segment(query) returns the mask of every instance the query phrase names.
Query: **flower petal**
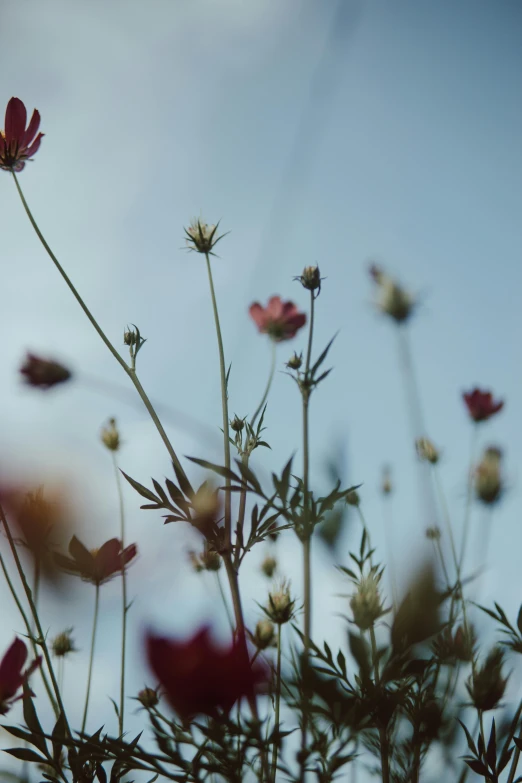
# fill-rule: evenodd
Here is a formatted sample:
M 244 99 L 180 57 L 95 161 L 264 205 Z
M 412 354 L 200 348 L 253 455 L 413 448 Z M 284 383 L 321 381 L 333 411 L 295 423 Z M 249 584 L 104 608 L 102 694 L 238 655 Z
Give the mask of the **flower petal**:
M 24 155 L 28 158 L 32 157 L 38 150 L 41 144 L 41 140 L 45 134 L 40 133 L 31 145 L 24 151 Z
M 5 117 L 5 136 L 8 144 L 12 141 L 16 141 L 21 142 L 24 136 L 27 118 L 27 113 L 24 103 L 16 97 L 12 97 L 7 105 Z
M 26 644 L 21 640 L 16 638 L 5 654 L 0 665 L 0 691 L 2 695 L 2 701 L 13 697 L 23 681 L 22 670 L 28 655 Z
M 27 147 L 33 139 L 37 132 L 40 125 L 41 118 L 39 112 L 35 109 L 33 113 L 28 127 L 24 134 L 21 144 L 23 147 Z M 25 122 L 24 125 L 25 128 Z

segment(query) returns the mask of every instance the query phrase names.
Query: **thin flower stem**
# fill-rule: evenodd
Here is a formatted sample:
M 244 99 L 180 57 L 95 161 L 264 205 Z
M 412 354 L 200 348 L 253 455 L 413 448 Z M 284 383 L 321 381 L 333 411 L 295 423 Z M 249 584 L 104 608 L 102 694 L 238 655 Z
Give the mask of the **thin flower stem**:
M 440 542 L 438 538 L 434 540 L 434 545 L 439 558 L 444 576 L 449 589 L 451 589 L 451 583 L 444 556 Z
M 38 644 L 41 645 L 44 656 L 51 680 L 59 712 L 63 714 L 65 723 L 65 728 L 69 737 L 72 736 L 62 700 L 44 633 L 40 621 L 28 582 L 25 575 L 7 519 L 1 505 L 0 506 L 0 517 L 6 533 L 10 547 L 26 597 L 30 607 L 38 635 Z
M 229 426 L 228 403 L 228 394 L 224 350 L 217 303 L 209 255 L 205 254 L 211 296 L 214 316 L 219 355 L 221 386 L 222 407 L 224 450 L 224 457 L 225 467 L 230 471 L 230 443 Z M 230 550 L 231 544 L 231 509 L 230 480 L 227 476 L 225 483 L 225 547 Z
M 221 580 L 219 571 L 216 571 L 215 574 L 219 590 L 226 613 L 228 621 L 233 632 L 235 628 L 234 622 L 226 596 L 223 587 Z
M 95 602 L 93 623 L 91 641 L 87 685 L 85 704 L 82 722 L 81 731 L 82 735 L 85 732 L 90 696 L 92 677 L 94 655 L 99 609 L 99 595 L 100 589 L 98 583 L 95 586 Z
M 388 746 L 386 732 L 386 728 L 379 728 L 381 762 L 382 778 L 382 783 L 390 783 L 389 763 L 388 752 Z M 377 647 L 375 633 L 373 625 L 369 629 L 371 643 L 372 657 L 374 669 L 375 685 L 380 686 L 380 677 Z
M 464 517 L 463 532 L 459 562 L 459 572 L 462 573 L 463 566 L 469 537 L 469 528 L 471 516 L 473 481 L 473 470 L 478 429 L 475 423 L 472 428 L 470 451 L 469 470 L 467 484 L 467 493 Z
M 173 462 L 184 477 L 188 480 L 179 460 L 156 414 L 152 405 L 138 379 L 134 370 L 124 360 L 107 337 L 90 311 L 74 285 L 54 254 L 39 228 L 32 214 L 21 188 L 16 173 L 12 171 L 14 181 L 24 209 L 40 241 L 75 298 L 94 328 L 113 356 L 132 381 L 159 432 Z
M 278 736 L 280 720 L 280 708 L 281 686 L 281 632 L 282 626 L 278 623 L 277 644 L 276 677 L 275 692 L 275 717 L 274 732 L 277 734 L 274 742 L 272 756 L 272 782 L 276 783 L 278 748 L 279 741 Z
M 457 581 L 460 582 L 461 578 L 459 562 L 452 525 L 447 502 L 442 483 L 439 470 L 437 465 L 433 465 L 433 469 L 432 471 L 436 489 L 442 509 L 444 520 L 450 543 L 454 566 L 455 568 Z
M 28 638 L 31 643 L 35 657 L 38 657 L 38 651 L 37 646 L 34 640 L 34 635 L 29 618 L 27 616 L 20 601 L 8 572 L 2 555 L 0 553 L 0 566 L 3 572 L 8 586 L 19 611 L 26 628 Z M 56 716 L 57 718 L 59 713 L 56 701 L 53 694 L 43 667 L 39 667 L 43 683 Z
M 512 762 L 510 767 L 508 779 L 507 779 L 506 783 L 513 783 L 515 777 L 516 771 L 519 761 L 521 752 L 519 747 L 515 747 L 515 750 L 513 755 Z
M 272 341 L 271 362 L 269 376 L 262 398 L 254 414 L 250 420 L 250 426 L 253 427 L 265 404 L 268 398 L 275 372 L 276 362 L 276 343 Z
M 123 493 L 121 483 L 121 475 L 118 467 L 115 450 L 111 452 L 116 483 L 118 497 L 120 521 L 120 534 L 122 555 L 121 560 L 122 594 L 122 636 L 121 659 L 120 698 L 120 703 L 118 719 L 119 721 L 119 736 L 123 735 L 125 691 L 126 642 L 127 620 L 127 576 L 126 572 L 124 551 L 125 547 L 125 519 Z

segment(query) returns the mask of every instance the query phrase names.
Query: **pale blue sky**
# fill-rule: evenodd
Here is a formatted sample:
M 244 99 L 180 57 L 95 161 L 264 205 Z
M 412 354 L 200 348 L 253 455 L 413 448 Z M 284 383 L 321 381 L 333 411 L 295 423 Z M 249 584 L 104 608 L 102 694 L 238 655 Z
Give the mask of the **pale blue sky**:
M 469 427 L 459 395 L 463 389 L 482 384 L 506 399 L 506 411 L 483 429 L 483 441 L 505 447 L 509 493 L 493 517 L 488 574 L 480 590 L 495 593 L 513 613 L 522 599 L 518 562 L 522 544 L 518 500 L 522 460 L 522 422 L 517 405 L 522 374 L 519 365 L 521 266 L 522 6 L 514 0 L 379 0 L 332 2 L 308 0 L 173 0 L 93 2 L 4 0 L 0 33 L 1 105 L 14 94 L 42 113 L 43 144 L 19 179 L 44 234 L 114 342 L 128 322 L 137 323 L 148 341 L 139 358 L 139 371 L 150 396 L 217 428 L 220 422 L 219 376 L 205 271 L 200 259 L 183 251 L 183 228 L 195 214 L 230 231 L 214 264 L 227 357 L 231 361 L 230 408 L 242 416 L 255 409 L 268 371 L 269 351 L 246 315 L 249 302 L 277 293 L 307 307 L 306 293 L 292 279 L 306 265 L 318 263 L 327 279 L 318 304 L 317 347 L 341 330 L 330 356 L 337 369 L 312 399 L 313 482 L 322 485 L 322 463 L 339 440 L 347 447 L 347 481 L 362 482 L 366 515 L 378 545 L 382 542 L 382 509 L 376 489 L 382 463 L 392 462 L 397 489 L 393 512 L 394 555 L 403 576 L 425 546 L 416 493 L 416 473 L 392 327 L 373 311 L 367 261 L 375 258 L 422 297 L 411 335 L 429 433 L 444 451 L 443 478 L 458 528 L 464 504 Z M 26 348 L 61 357 L 80 371 L 125 384 L 125 378 L 73 300 L 32 233 L 7 173 L 0 180 L 3 267 L 1 396 L 4 412 L 0 434 L 4 470 L 61 468 L 82 475 L 87 544 L 100 543 L 91 526 L 114 535 L 116 503 L 109 460 L 96 441 L 99 427 L 109 415 L 117 415 L 126 444 L 121 467 L 143 482 L 169 473 L 160 440 L 142 412 L 95 394 L 80 383 L 46 395 L 21 389 L 16 370 Z M 162 526 L 159 514 L 136 511 L 137 497 L 128 491 L 129 526 L 144 554 L 133 569 L 135 640 L 150 610 L 169 627 L 181 629 L 189 612 L 199 618 L 217 611 L 200 578 L 187 576 L 178 554 L 186 538 L 181 530 Z M 300 401 L 288 377 L 277 375 L 267 416 L 267 437 L 274 450 L 256 460 L 261 469 L 281 465 L 300 444 Z M 341 641 L 344 632 L 335 618 L 343 603 L 331 596 L 343 586 L 337 578 L 316 598 L 316 631 Z M 76 619 L 89 610 L 91 596 L 78 589 L 79 605 L 50 610 L 47 622 L 78 626 L 78 674 L 85 661 L 89 629 Z M 171 435 L 179 452 L 219 458 L 219 436 L 215 447 L 174 427 Z M 296 541 L 289 536 L 280 545 L 282 569 L 300 586 Z M 113 677 L 110 664 L 100 670 L 98 708 Z M 280 369 L 294 348 L 303 348 L 304 337 L 278 350 Z M 316 567 L 323 583 L 330 563 L 318 547 Z M 262 600 L 261 582 L 245 584 L 247 594 Z M 107 602 L 118 611 L 116 586 L 106 588 Z M 102 634 L 99 649 L 108 655 L 115 642 Z M 136 655 L 133 678 L 141 686 L 143 675 Z M 253 625 L 257 612 L 252 602 L 248 612 Z M 473 525 L 490 524 L 477 513 Z

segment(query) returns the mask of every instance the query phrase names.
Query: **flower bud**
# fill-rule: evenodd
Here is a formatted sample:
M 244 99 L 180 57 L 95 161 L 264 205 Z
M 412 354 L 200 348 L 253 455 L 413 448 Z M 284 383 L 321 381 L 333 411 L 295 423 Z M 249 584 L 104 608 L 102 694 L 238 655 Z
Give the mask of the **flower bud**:
M 350 606 L 352 610 L 354 619 L 353 622 L 363 631 L 369 630 L 383 613 L 383 609 L 379 589 L 379 577 L 373 573 L 362 577 L 357 585 L 357 589 L 350 601 Z
M 289 360 L 286 365 L 289 369 L 294 370 L 299 370 L 302 365 L 302 354 L 298 355 L 294 352 L 293 356 Z
M 466 629 L 465 627 L 459 626 L 453 635 L 451 628 L 446 628 L 437 638 L 433 644 L 434 651 L 437 658 L 443 663 L 453 665 L 458 661 L 468 663 L 472 661 L 474 651 L 475 639 L 473 628 Z
M 370 273 L 377 286 L 377 294 L 376 305 L 379 310 L 390 317 L 398 323 L 405 322 L 410 316 L 416 304 L 415 300 L 407 291 L 385 274 L 381 268 L 373 264 L 370 268 Z
M 220 503 L 218 493 L 211 484 L 205 482 L 197 491 L 192 500 L 192 506 L 193 512 L 192 525 L 198 529 L 204 535 L 208 535 L 217 521 L 220 513 Z
M 140 690 L 136 698 L 146 709 L 154 708 L 159 703 L 159 699 L 157 690 L 149 687 L 145 687 L 144 689 Z
M 106 426 L 101 429 L 101 439 L 104 445 L 111 451 L 117 451 L 120 446 L 120 438 L 115 419 L 111 418 Z
M 477 710 L 484 711 L 490 710 L 497 707 L 505 691 L 507 680 L 502 677 L 503 651 L 498 647 L 492 649 L 482 667 L 476 667 L 466 686 L 473 703 Z
M 266 619 L 264 620 L 260 620 L 256 625 L 255 632 L 253 638 L 254 643 L 259 650 L 263 650 L 276 644 L 276 639 L 274 626 L 272 622 Z
M 186 244 L 189 250 L 205 254 L 210 254 L 215 245 L 222 237 L 216 237 L 218 225 L 209 225 L 203 222 L 198 219 L 194 219 L 185 231 L 186 235 Z
M 76 651 L 73 640 L 71 636 L 72 628 L 70 628 L 56 636 L 51 643 L 52 652 L 57 657 L 63 657 L 68 654 Z
M 438 462 L 440 454 L 432 442 L 427 438 L 420 438 L 416 440 L 416 449 L 418 456 L 421 460 L 430 462 L 431 464 L 435 464 Z
M 276 570 L 277 566 L 277 562 L 275 558 L 271 556 L 267 556 L 264 560 L 261 567 L 262 572 L 269 578 L 271 578 Z
M 137 335 L 135 331 L 133 330 L 125 330 L 123 339 L 124 345 L 128 346 L 132 346 L 136 344 L 137 340 Z
M 434 541 L 439 540 L 441 536 L 441 532 L 439 528 L 435 526 L 436 527 L 431 527 L 427 528 L 426 532 L 426 536 L 429 540 L 433 540 Z
M 236 415 L 230 422 L 230 426 L 233 431 L 237 432 L 241 432 L 243 429 L 245 425 L 245 420 L 240 418 Z
M 321 284 L 320 270 L 318 266 L 309 266 L 304 268 L 302 275 L 298 278 L 301 283 L 303 287 L 311 291 L 320 290 Z
M 490 447 L 485 450 L 482 459 L 476 467 L 474 476 L 475 492 L 478 499 L 487 505 L 493 504 L 500 498 L 503 488 L 503 483 L 501 473 L 501 463 L 502 453 L 500 449 L 494 447 Z
M 292 618 L 295 602 L 291 597 L 289 585 L 287 582 L 283 582 L 277 590 L 269 594 L 269 606 L 265 608 L 265 612 L 272 621 L 277 624 L 283 624 L 288 622 Z
M 391 475 L 389 466 L 384 466 L 382 473 L 382 477 L 381 490 L 384 495 L 388 495 L 392 493 L 393 487 L 391 480 Z
M 347 495 L 345 499 L 345 500 L 347 504 L 355 507 L 359 507 L 360 503 L 360 497 L 357 491 L 355 490 L 351 490 Z

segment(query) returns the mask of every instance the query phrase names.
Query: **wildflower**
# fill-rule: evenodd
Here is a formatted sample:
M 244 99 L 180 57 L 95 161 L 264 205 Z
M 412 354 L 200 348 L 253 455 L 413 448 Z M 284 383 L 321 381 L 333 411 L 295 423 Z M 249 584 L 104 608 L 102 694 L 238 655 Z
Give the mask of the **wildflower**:
M 21 640 L 16 638 L 5 654 L 0 664 L 0 715 L 5 715 L 8 711 L 14 702 L 22 698 L 22 695 L 16 697 L 16 693 L 27 681 L 29 677 L 41 663 L 41 657 L 36 658 L 30 665 L 25 672 L 22 671 L 28 655 L 26 644 Z
M 116 538 L 111 539 L 106 542 L 98 549 L 88 550 L 74 535 L 69 545 L 70 558 L 56 552 L 55 557 L 58 566 L 68 573 L 79 576 L 84 580 L 99 586 L 121 572 L 137 555 L 137 547 L 135 543 L 122 550 L 122 542 Z
M 380 595 L 379 588 L 380 577 L 372 572 L 365 576 L 362 576 L 357 585 L 357 589 L 350 601 L 350 606 L 352 610 L 354 619 L 353 622 L 363 631 L 368 630 L 373 626 L 375 622 L 383 613 L 383 608 Z
M 370 274 L 377 285 L 378 292 L 376 305 L 384 314 L 389 315 L 392 319 L 398 323 L 405 322 L 411 315 L 416 304 L 415 299 L 404 289 L 397 283 L 385 274 L 381 268 L 373 264 L 370 268 Z
M 21 172 L 25 166 L 25 161 L 31 158 L 39 148 L 43 134 L 37 133 L 40 123 L 40 115 L 36 108 L 33 112 L 29 125 L 26 130 L 27 116 L 26 106 L 19 98 L 12 97 L 8 103 L 5 115 L 5 130 L 0 132 L 0 168 L 7 171 Z
M 477 710 L 484 711 L 490 710 L 497 707 L 504 693 L 508 679 L 502 677 L 503 651 L 498 647 L 492 649 L 482 667 L 476 666 L 466 686 L 473 703 Z
M 290 301 L 283 302 L 279 296 L 272 296 L 269 300 L 267 305 L 264 309 L 258 302 L 253 303 L 249 309 L 250 316 L 254 321 L 261 333 L 266 333 L 273 341 L 278 342 L 293 338 L 296 334 L 298 330 L 304 326 L 306 322 L 306 314 L 299 312 L 297 306 Z
M 194 219 L 186 230 L 184 229 L 187 236 L 186 243 L 190 250 L 204 254 L 209 254 L 214 255 L 211 250 L 224 235 L 222 235 L 216 238 L 216 234 L 219 224 L 213 225 L 209 225 L 203 222 L 198 219 Z
M 360 496 L 356 490 L 351 490 L 346 496 L 345 500 L 347 504 L 355 507 L 359 507 L 360 503 Z
M 120 446 L 120 439 L 119 432 L 116 426 L 116 422 L 114 418 L 110 418 L 107 425 L 101 429 L 101 439 L 104 445 L 111 451 L 117 451 Z
M 240 418 L 236 415 L 230 422 L 230 426 L 232 430 L 239 433 L 240 432 L 244 429 L 245 424 L 245 420 Z
M 316 291 L 320 294 L 321 282 L 320 271 L 318 266 L 309 266 L 304 268 L 302 275 L 296 278 L 303 286 L 305 288 L 311 291 Z
M 264 575 L 271 579 L 277 567 L 277 563 L 276 559 L 272 556 L 267 556 L 263 561 L 261 565 L 261 569 Z
M 68 654 L 76 651 L 73 640 L 71 636 L 72 628 L 70 628 L 56 636 L 51 643 L 51 647 L 53 654 L 57 657 L 63 657 Z
M 169 702 L 180 718 L 187 719 L 199 714 L 217 717 L 219 709 L 228 713 L 236 702 L 245 696 L 253 696 L 255 687 L 265 676 L 264 669 L 252 667 L 244 640 L 236 640 L 227 648 L 218 647 L 211 639 L 209 627 L 204 627 L 186 641 L 178 641 L 148 633 L 146 640 L 147 655 L 150 667 L 158 679 Z
M 422 460 L 430 462 L 432 464 L 436 464 L 439 459 L 439 452 L 431 441 L 427 438 L 423 437 L 416 440 L 416 449 L 418 457 Z
M 476 495 L 478 499 L 487 505 L 493 504 L 500 498 L 503 487 L 503 482 L 501 474 L 501 462 L 502 454 L 501 450 L 495 447 L 487 447 L 481 460 L 475 469 L 474 483 Z
M 71 377 L 71 372 L 64 366 L 57 362 L 51 360 L 47 360 L 28 352 L 25 362 L 20 369 L 20 372 L 24 377 L 25 382 L 29 385 L 40 388 L 48 389 L 58 384 L 68 381 Z
M 138 342 L 138 337 L 136 331 L 128 329 L 124 331 L 124 336 L 123 341 L 125 346 L 133 346 Z
M 298 354 L 294 352 L 293 356 L 289 360 L 286 365 L 289 369 L 294 370 L 299 370 L 302 365 L 302 354 L 296 355 Z
M 192 499 L 192 505 L 193 515 L 191 524 L 199 530 L 204 535 L 208 537 L 214 529 L 220 515 L 220 502 L 218 492 L 212 485 L 205 481 L 199 488 Z
M 290 593 L 290 587 L 288 582 L 282 582 L 278 589 L 269 594 L 269 605 L 264 610 L 268 617 L 276 624 L 283 624 L 289 622 L 292 618 L 294 612 L 295 600 L 292 599 Z
M 488 420 L 492 416 L 500 411 L 504 405 L 504 401 L 494 401 L 491 391 L 483 391 L 478 388 L 474 388 L 471 392 L 464 392 L 462 396 L 468 410 L 470 416 L 476 423 Z
M 141 704 L 141 705 L 147 709 L 155 708 L 159 702 L 158 689 L 154 689 L 149 687 L 145 687 L 144 689 L 140 690 L 136 698 Z
M 256 625 L 255 632 L 253 636 L 253 640 L 256 646 L 260 651 L 276 645 L 276 641 L 274 625 L 270 620 L 265 619 L 259 621 Z

